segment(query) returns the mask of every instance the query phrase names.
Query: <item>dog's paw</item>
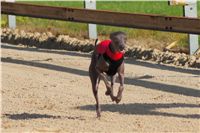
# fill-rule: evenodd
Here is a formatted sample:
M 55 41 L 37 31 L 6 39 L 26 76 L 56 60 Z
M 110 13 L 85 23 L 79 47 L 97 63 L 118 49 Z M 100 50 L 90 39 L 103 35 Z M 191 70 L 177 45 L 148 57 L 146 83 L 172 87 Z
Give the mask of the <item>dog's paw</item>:
M 114 96 L 112 97 L 111 98 L 112 102 L 116 101 L 116 97 Z
M 100 119 L 101 115 L 101 113 L 99 112 L 97 112 L 97 118 Z
M 109 96 L 111 94 L 111 90 L 107 90 L 105 93 L 106 96 Z
M 117 104 L 121 101 L 122 97 L 116 97 L 115 101 Z

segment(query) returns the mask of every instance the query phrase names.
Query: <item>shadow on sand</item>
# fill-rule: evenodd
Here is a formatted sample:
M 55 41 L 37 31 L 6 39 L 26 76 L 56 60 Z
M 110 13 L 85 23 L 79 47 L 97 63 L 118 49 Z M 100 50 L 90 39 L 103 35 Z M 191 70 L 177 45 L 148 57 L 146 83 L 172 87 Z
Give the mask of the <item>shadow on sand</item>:
M 6 114 L 2 115 L 5 116 L 10 119 L 15 120 L 24 120 L 33 119 L 46 118 L 50 118 L 55 119 L 62 118 L 59 116 L 55 116 L 44 114 L 38 114 L 32 113 L 34 114 L 25 113 L 21 113 L 23 114 Z
M 104 111 L 114 112 L 118 112 L 122 114 L 142 115 L 146 115 L 163 116 L 170 117 L 187 118 L 200 119 L 200 113 L 199 115 L 198 113 L 200 106 L 200 105 L 191 104 L 179 103 L 164 104 L 158 103 L 132 103 L 134 104 L 130 103 L 132 104 L 102 104 L 101 106 L 101 110 Z M 156 111 L 156 109 L 172 109 L 175 108 L 179 108 L 182 110 L 184 110 L 184 108 L 196 108 L 196 112 L 197 114 L 180 114 L 164 112 Z M 86 105 L 84 106 L 80 106 L 79 109 L 82 110 L 96 111 L 95 106 L 96 105 Z
M 90 54 L 81 52 L 73 51 L 69 51 L 65 50 L 65 52 L 62 48 L 62 52 L 60 49 L 60 52 L 58 48 L 58 50 L 52 49 L 44 49 L 40 48 L 24 47 L 17 47 L 17 45 L 3 45 L 5 44 L 1 45 L 1 48 L 6 49 L 10 49 L 24 51 L 36 52 L 43 53 L 49 53 L 62 55 L 77 56 L 89 58 L 92 56 Z
M 78 116 L 73 116 L 75 117 L 71 116 L 56 116 L 44 114 L 40 114 L 32 113 L 33 114 L 29 113 L 23 113 L 19 114 L 4 114 L 2 115 L 10 119 L 15 120 L 23 120 L 38 119 L 44 119 L 42 118 L 49 119 L 64 119 L 79 120 L 85 120 L 85 119 Z
M 184 96 L 200 97 L 200 90 L 195 89 L 191 88 L 174 85 L 169 85 L 161 83 L 158 83 L 150 81 L 141 80 L 141 78 L 137 79 L 136 79 L 125 77 L 125 84 L 132 85 L 141 86 L 146 88 L 147 89 L 151 89 L 168 92 L 177 94 L 186 95 Z M 66 67 L 54 65 L 52 64 L 48 64 L 39 62 L 29 61 L 22 60 L 9 58 L 1 58 L 1 61 L 4 62 L 9 63 L 13 63 L 17 64 L 30 66 L 33 67 L 37 67 L 44 68 L 57 71 L 65 72 L 77 75 L 84 76 L 88 76 L 88 71 L 86 71 L 78 69 Z
M 168 92 L 176 94 L 180 94 L 182 95 L 196 97 L 200 97 L 200 90 L 199 90 L 192 88 L 180 86 L 174 85 L 169 85 L 161 83 L 152 82 L 152 81 L 143 80 L 140 78 L 136 79 L 127 77 L 125 77 L 125 84 L 139 86 L 145 87 L 147 89 L 151 89 L 161 91 Z M 1 58 L 1 61 L 7 63 L 13 63 L 23 65 L 27 65 L 27 66 L 43 68 L 56 71 L 65 72 L 77 75 L 84 76 L 88 76 L 88 71 L 72 68 L 60 66 L 55 65 L 51 64 L 44 63 L 38 62 L 21 60 L 17 59 L 7 58 Z M 2 70 L 4 69 L 2 66 Z M 149 78 L 148 76 L 147 78 Z
M 91 54 L 86 53 L 82 53 L 75 51 L 62 51 L 49 49 L 33 48 L 28 47 L 26 48 L 22 47 L 18 47 L 15 45 L 11 45 L 3 44 L 2 43 L 1 48 L 5 49 L 9 49 L 25 51 L 36 52 L 48 53 L 64 55 L 75 56 L 90 58 L 91 56 Z M 134 59 L 129 58 L 125 60 L 125 63 L 130 64 L 132 64 L 146 67 L 151 68 L 165 70 L 172 71 L 176 72 L 185 73 L 196 75 L 200 75 L 200 70 L 188 69 L 177 68 L 172 66 L 163 65 L 159 64 L 155 64 L 148 62 L 142 62 L 135 59 Z

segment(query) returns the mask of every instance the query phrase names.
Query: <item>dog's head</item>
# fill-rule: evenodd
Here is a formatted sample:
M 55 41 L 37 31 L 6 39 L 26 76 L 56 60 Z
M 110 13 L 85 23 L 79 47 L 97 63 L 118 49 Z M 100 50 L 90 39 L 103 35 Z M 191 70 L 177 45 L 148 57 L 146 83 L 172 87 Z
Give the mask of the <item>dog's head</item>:
M 124 51 L 127 39 L 126 33 L 119 31 L 118 32 L 114 32 L 110 34 L 110 38 L 112 42 L 112 46 L 114 51 L 117 52 L 119 52 Z

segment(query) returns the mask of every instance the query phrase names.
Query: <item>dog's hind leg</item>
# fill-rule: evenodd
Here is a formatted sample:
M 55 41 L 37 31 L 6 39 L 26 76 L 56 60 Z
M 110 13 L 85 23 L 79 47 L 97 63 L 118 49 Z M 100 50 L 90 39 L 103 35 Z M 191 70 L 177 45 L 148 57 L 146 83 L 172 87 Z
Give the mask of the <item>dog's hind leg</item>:
M 96 66 L 95 67 L 96 71 L 100 76 L 100 77 L 104 82 L 106 86 L 107 90 L 107 91 L 106 95 L 110 95 L 111 90 L 111 86 L 109 82 L 108 81 L 106 75 L 102 72 L 108 71 L 109 65 L 108 63 L 107 65 L 107 63 L 104 59 L 103 55 L 99 55 L 98 59 L 97 60 Z
M 98 91 L 98 87 L 100 79 L 99 78 L 98 74 L 90 73 L 90 77 L 92 84 L 92 89 L 96 102 L 96 109 L 97 117 L 100 117 L 101 116 L 100 111 L 101 113 L 100 103 L 99 105 Z

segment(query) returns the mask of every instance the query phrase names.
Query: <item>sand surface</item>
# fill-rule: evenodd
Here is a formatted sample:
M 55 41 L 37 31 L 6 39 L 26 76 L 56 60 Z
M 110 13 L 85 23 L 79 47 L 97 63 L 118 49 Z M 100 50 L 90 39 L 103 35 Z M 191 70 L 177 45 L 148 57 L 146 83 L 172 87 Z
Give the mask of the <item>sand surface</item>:
M 88 75 L 88 68 L 90 61 L 90 54 L 76 52 L 27 48 L 23 46 L 15 46 L 6 44 L 2 44 L 1 54 L 2 66 L 2 88 L 1 92 L 2 96 L 2 132 L 74 132 L 103 132 L 107 133 L 138 132 L 200 132 L 200 70 L 196 69 L 187 69 L 177 68 L 173 66 L 169 66 L 159 65 L 155 63 L 126 59 L 125 70 L 125 90 L 123 94 L 123 98 L 120 104 L 113 103 L 109 97 L 105 96 L 105 85 L 101 81 L 99 91 L 99 95 L 102 111 L 102 115 L 101 119 L 96 119 L 95 105 L 95 100 L 92 93 L 91 84 Z M 115 94 L 119 85 L 119 84 L 115 84 Z

